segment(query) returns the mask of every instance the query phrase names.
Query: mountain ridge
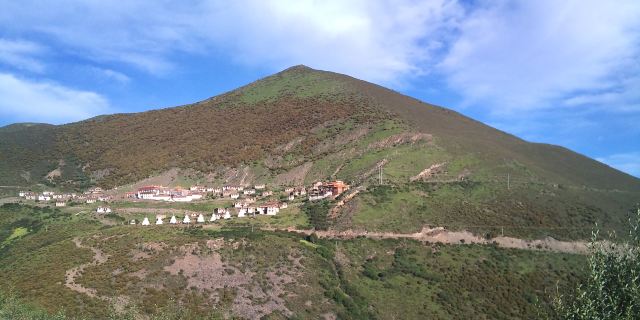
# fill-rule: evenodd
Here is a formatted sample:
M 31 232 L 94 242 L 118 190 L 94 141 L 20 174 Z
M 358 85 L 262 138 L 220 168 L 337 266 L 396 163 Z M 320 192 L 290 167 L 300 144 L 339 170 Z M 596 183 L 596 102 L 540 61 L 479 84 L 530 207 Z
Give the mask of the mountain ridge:
M 502 156 L 506 159 L 512 158 L 527 165 L 541 168 L 552 173 L 557 173 L 553 166 L 560 165 L 564 156 L 570 157 L 574 161 L 580 161 L 586 169 L 578 171 L 565 167 L 574 177 L 570 179 L 558 174 L 566 184 L 574 179 L 577 184 L 594 184 L 603 188 L 640 190 L 640 180 L 561 146 L 528 142 L 516 136 L 488 126 L 480 122 L 449 109 L 424 102 L 389 89 L 341 74 L 325 71 L 318 71 L 303 65 L 296 65 L 275 74 L 222 94 L 187 105 L 147 111 L 137 113 L 102 115 L 77 122 L 57 126 L 42 124 L 13 124 L 1 128 L 0 132 L 25 132 L 37 127 L 41 132 L 30 132 L 31 135 L 51 135 L 50 130 L 54 130 L 57 142 L 58 157 L 62 157 L 64 152 L 83 154 L 72 148 L 66 148 L 65 144 L 78 143 L 77 127 L 92 126 L 91 131 L 101 123 L 122 125 L 119 121 L 125 118 L 173 117 L 175 121 L 197 121 L 180 114 L 193 109 L 211 108 L 219 110 L 226 106 L 243 103 L 250 106 L 255 106 L 264 102 L 290 104 L 292 108 L 297 104 L 305 104 L 312 98 L 320 101 L 327 100 L 333 104 L 335 97 L 345 95 L 349 101 L 336 104 L 345 109 L 356 109 L 358 104 L 370 104 L 365 106 L 366 112 L 376 113 L 385 112 L 396 116 L 418 131 L 425 133 L 432 134 L 450 149 L 461 153 L 466 152 L 480 153 L 484 156 Z M 607 183 L 611 175 L 618 175 L 616 183 Z M 279 82 L 290 81 L 289 87 L 279 88 Z M 264 97 L 256 96 L 255 91 L 267 91 Z M 80 156 L 81 161 L 93 160 L 86 156 Z M 280 116 L 286 116 L 286 110 L 280 110 Z M 95 170 L 104 170 L 106 166 L 102 165 Z M 133 179 L 124 179 L 124 183 L 133 182 Z M 345 111 L 340 116 L 352 116 Z M 289 125 L 298 119 L 288 119 Z M 292 95 L 302 93 L 299 99 Z M 370 110 L 372 105 L 379 110 Z M 129 121 L 127 125 L 137 125 Z M 267 148 L 274 147 L 272 142 Z M 65 141 L 72 136 L 72 141 Z M 551 160 L 555 164 L 547 164 Z M 149 123 L 140 126 L 153 125 Z M 95 179 L 95 183 L 102 183 Z

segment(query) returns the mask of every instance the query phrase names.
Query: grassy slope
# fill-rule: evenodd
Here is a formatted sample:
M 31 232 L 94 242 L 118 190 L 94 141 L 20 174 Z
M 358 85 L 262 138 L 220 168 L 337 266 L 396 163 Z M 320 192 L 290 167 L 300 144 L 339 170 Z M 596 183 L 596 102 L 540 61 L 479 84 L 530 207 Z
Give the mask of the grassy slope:
M 584 237 L 596 221 L 610 229 L 621 229 L 629 209 L 640 199 L 640 180 L 560 147 L 529 143 L 446 109 L 430 105 L 381 87 L 342 75 L 299 67 L 294 67 L 223 95 L 193 105 L 134 114 L 104 116 L 65 126 L 12 126 L 1 129 L 0 148 L 8 149 L 11 159 L 0 163 L 0 170 L 18 182 L 20 172 L 30 168 L 33 180 L 58 166 L 58 153 L 64 154 L 63 180 L 87 181 L 77 164 L 87 164 L 89 169 L 105 175 L 97 181 L 109 186 L 138 180 L 174 167 L 184 167 L 211 173 L 216 184 L 222 184 L 231 167 L 245 166 L 235 174 L 242 177 L 246 168 L 250 181 L 289 184 L 299 184 L 334 178 L 357 184 L 376 184 L 376 165 L 385 161 L 384 182 L 401 191 L 389 201 L 366 192 L 343 210 L 345 218 L 335 223 L 338 228 L 356 227 L 413 232 L 424 224 L 455 226 L 495 226 L 542 228 L 548 229 L 508 229 L 506 233 L 524 236 Z M 473 184 L 436 186 L 434 190 L 415 190 L 415 186 L 407 184 L 410 178 L 429 166 L 445 162 L 446 179 L 455 178 L 458 174 L 467 173 Z M 28 148 L 31 141 L 59 141 L 57 152 L 47 143 L 37 152 Z M 389 143 L 404 134 L 409 136 L 423 134 L 432 135 L 413 142 Z M 36 153 L 27 155 L 32 161 L 23 166 L 21 159 L 27 151 Z M 205 178 L 205 173 L 188 178 L 191 182 Z M 582 229 L 568 232 L 557 227 L 574 227 Z M 508 173 L 512 188 L 505 188 Z M 486 233 L 495 229 L 477 228 Z
M 197 244 L 201 251 L 195 255 L 206 259 L 214 252 L 219 253 L 232 272 L 252 272 L 249 287 L 274 290 L 269 271 L 284 273 L 302 270 L 295 279 L 306 286 L 293 284 L 284 285 L 285 306 L 300 318 L 318 318 L 332 312 L 345 319 L 389 319 L 402 314 L 403 319 L 446 318 L 490 318 L 495 319 L 534 318 L 537 311 L 535 301 L 540 300 L 543 307 L 558 283 L 562 289 L 582 275 L 583 256 L 508 250 L 472 245 L 449 246 L 427 245 L 412 241 L 378 241 L 359 239 L 343 241 L 322 240 L 312 244 L 290 234 L 234 230 L 206 231 L 195 229 L 116 227 L 100 227 L 88 217 L 81 218 L 51 209 L 35 209 L 17 206 L 2 206 L 0 212 L 0 241 L 4 240 L 18 228 L 28 228 L 31 232 L 13 240 L 0 251 L 0 286 L 12 289 L 19 295 L 51 312 L 64 308 L 68 315 L 92 318 L 105 316 L 109 311 L 109 303 L 76 293 L 63 286 L 65 270 L 91 260 L 92 253 L 86 249 L 76 249 L 70 239 L 80 237 L 84 244 L 99 248 L 110 256 L 106 263 L 88 268 L 78 282 L 97 289 L 99 295 L 122 296 L 129 300 L 137 313 L 150 314 L 166 313 L 179 303 L 183 313 L 192 317 L 209 315 L 222 316 L 233 313 L 232 303 L 239 291 L 233 287 L 210 292 L 191 289 L 188 283 L 202 275 L 170 274 L 163 269 L 185 254 L 178 249 L 185 244 Z M 146 244 L 163 242 L 168 246 L 160 252 L 143 249 Z M 207 249 L 207 240 L 224 238 L 223 244 L 215 249 Z M 130 274 L 144 269 L 148 273 L 143 281 Z M 300 257 L 301 269 L 297 268 L 287 256 Z M 147 253 L 144 259 L 132 259 L 137 249 Z M 40 225 L 33 225 L 25 220 L 35 216 Z M 271 303 L 256 297 L 253 304 Z M 275 311 L 270 318 L 280 318 L 283 314 Z M 215 294 L 220 300 L 209 300 L 209 296 Z
M 291 157 L 304 156 L 324 139 L 336 138 L 338 132 L 323 135 L 314 133 L 312 129 L 333 122 L 376 126 L 382 120 L 392 116 L 411 127 L 404 128 L 434 135 L 439 145 L 456 158 L 471 155 L 477 159 L 475 168 L 496 173 L 506 173 L 510 163 L 519 163 L 539 178 L 556 182 L 607 189 L 640 190 L 640 181 L 597 162 L 560 147 L 529 143 L 446 109 L 430 105 L 379 86 L 343 75 L 297 66 L 230 92 L 192 105 L 133 114 L 122 114 L 103 116 L 64 126 L 30 125 L 12 125 L 0 130 L 1 139 L 0 148 L 6 149 L 16 161 L 6 161 L 2 167 L 6 177 L 12 176 L 7 168 L 38 168 L 34 163 L 19 164 L 18 158 L 34 160 L 43 158 L 51 162 L 58 162 L 57 154 L 72 155 L 72 162 L 77 161 L 89 166 L 89 170 L 108 174 L 98 181 L 106 185 L 121 184 L 134 181 L 172 167 L 187 167 L 207 171 L 223 166 L 233 166 L 243 163 L 249 164 L 267 157 L 275 147 L 302 136 L 303 141 L 290 152 Z M 43 169 L 33 171 L 34 179 L 41 178 Z M 334 130 L 344 130 L 349 128 L 336 126 Z M 57 143 L 56 153 L 51 149 Z
M 502 232 L 509 236 L 536 238 L 551 236 L 558 239 L 584 239 L 588 238 L 596 221 L 603 230 L 625 234 L 628 214 L 631 208 L 620 205 L 622 203 L 632 204 L 638 196 L 625 193 L 591 191 L 567 188 L 552 188 L 542 185 L 517 185 L 508 190 L 506 186 L 489 183 L 467 183 L 436 184 L 432 183 L 416 183 L 400 186 L 384 186 L 372 188 L 356 199 L 346 211 L 350 210 L 356 212 L 349 224 L 353 228 L 402 232 L 412 232 L 419 231 L 423 225 L 443 226 L 453 229 L 468 230 L 479 234 L 498 235 Z
M 52 125 L 42 124 L 16 124 L 0 128 L 0 184 L 21 186 L 38 183 L 49 172 L 54 169 L 57 161 L 54 146 L 54 134 L 56 127 Z M 26 170 L 30 173 L 25 175 Z
M 574 184 L 606 189 L 640 190 L 640 181 L 636 178 L 616 170 L 598 162 L 561 147 L 544 144 L 530 143 L 466 117 L 454 111 L 429 104 L 370 83 L 345 76 L 345 81 L 355 90 L 376 104 L 406 120 L 419 130 L 437 136 L 448 151 L 456 155 L 474 154 L 483 160 L 479 164 L 485 168 L 498 168 L 506 162 L 515 161 L 522 163 L 542 178 L 560 183 Z

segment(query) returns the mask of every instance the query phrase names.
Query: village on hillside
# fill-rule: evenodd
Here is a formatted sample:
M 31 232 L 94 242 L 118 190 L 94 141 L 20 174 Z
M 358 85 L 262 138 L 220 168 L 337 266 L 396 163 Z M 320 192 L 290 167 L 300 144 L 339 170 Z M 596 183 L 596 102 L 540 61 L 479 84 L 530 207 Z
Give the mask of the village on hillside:
M 65 207 L 69 204 L 100 204 L 94 211 L 98 214 L 111 214 L 114 210 L 108 204 L 114 201 L 151 202 L 167 202 L 171 203 L 212 201 L 219 200 L 233 200 L 232 204 L 215 208 L 209 217 L 201 213 L 184 214 L 180 219 L 176 215 L 156 214 L 154 221 L 145 216 L 140 222 L 134 219 L 128 220 L 130 225 L 140 225 L 147 226 L 153 224 L 158 225 L 169 224 L 174 225 L 195 223 L 200 224 L 235 218 L 252 217 L 259 215 L 274 216 L 287 207 L 291 201 L 317 201 L 325 199 L 334 199 L 349 189 L 350 186 L 341 180 L 325 182 L 320 181 L 308 186 L 299 186 L 279 187 L 273 190 L 268 188 L 266 184 L 256 184 L 251 186 L 225 185 L 219 187 L 195 185 L 188 188 L 174 187 L 168 187 L 156 185 L 139 187 L 134 191 L 114 194 L 113 190 L 106 191 L 99 187 L 90 188 L 82 194 L 72 193 L 59 193 L 51 191 L 44 191 L 39 193 L 28 191 L 19 191 L 19 197 L 41 203 L 54 203 L 56 207 Z

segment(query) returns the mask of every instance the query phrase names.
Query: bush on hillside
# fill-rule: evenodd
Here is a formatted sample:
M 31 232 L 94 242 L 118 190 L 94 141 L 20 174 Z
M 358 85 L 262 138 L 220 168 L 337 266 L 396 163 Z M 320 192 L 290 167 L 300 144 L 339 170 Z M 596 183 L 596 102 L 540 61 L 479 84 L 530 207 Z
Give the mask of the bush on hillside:
M 598 242 L 598 231 L 594 232 L 591 243 L 591 251 L 588 260 L 588 277 L 586 282 L 578 285 L 574 296 L 557 296 L 554 301 L 553 308 L 553 316 L 560 319 L 573 319 L 577 320 L 596 319 L 604 320 L 611 319 L 640 319 L 640 209 L 638 209 L 631 226 L 629 242 L 624 243 L 604 242 Z

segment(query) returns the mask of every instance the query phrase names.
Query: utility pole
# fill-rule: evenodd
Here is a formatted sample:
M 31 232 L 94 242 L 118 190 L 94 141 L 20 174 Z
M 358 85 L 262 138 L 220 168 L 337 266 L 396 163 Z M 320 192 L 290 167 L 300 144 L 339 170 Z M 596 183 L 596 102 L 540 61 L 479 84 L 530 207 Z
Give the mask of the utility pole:
M 510 173 L 508 173 L 507 176 L 507 185 L 509 191 L 510 189 Z
M 382 185 L 382 165 L 380 165 L 379 168 L 379 185 Z

